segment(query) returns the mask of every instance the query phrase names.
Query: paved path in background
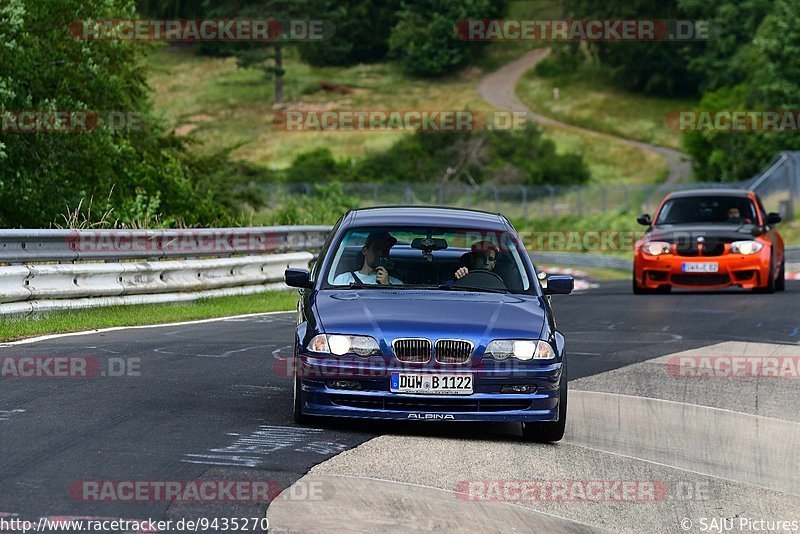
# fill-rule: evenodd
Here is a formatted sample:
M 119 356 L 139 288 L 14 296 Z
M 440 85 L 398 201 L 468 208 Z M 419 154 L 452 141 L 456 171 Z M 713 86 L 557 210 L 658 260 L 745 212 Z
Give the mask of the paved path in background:
M 669 167 L 668 184 L 688 181 L 691 176 L 691 162 L 689 156 L 681 151 L 583 128 L 562 122 L 533 111 L 518 99 L 515 89 L 520 78 L 540 61 L 549 55 L 551 49 L 535 49 L 486 76 L 479 82 L 478 89 L 479 94 L 488 102 L 498 109 L 510 111 L 520 111 L 525 112 L 540 124 L 555 126 L 582 133 L 600 136 L 609 140 L 659 154 L 664 157 Z

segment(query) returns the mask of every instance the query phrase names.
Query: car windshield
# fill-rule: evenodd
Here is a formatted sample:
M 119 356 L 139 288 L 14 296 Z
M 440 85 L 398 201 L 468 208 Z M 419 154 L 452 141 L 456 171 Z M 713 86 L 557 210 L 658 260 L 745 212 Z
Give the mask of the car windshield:
M 350 229 L 329 252 L 332 259 L 324 279 L 326 287 L 380 287 L 388 282 L 394 287 L 463 290 L 521 293 L 535 291 L 527 267 L 521 256 L 526 253 L 519 245 L 516 235 L 506 231 L 447 228 L 370 227 Z
M 716 196 L 696 196 L 698 197 L 674 198 L 666 201 L 657 218 L 655 225 L 703 223 L 738 224 L 746 224 L 757 223 L 756 211 L 752 201 L 747 198 Z

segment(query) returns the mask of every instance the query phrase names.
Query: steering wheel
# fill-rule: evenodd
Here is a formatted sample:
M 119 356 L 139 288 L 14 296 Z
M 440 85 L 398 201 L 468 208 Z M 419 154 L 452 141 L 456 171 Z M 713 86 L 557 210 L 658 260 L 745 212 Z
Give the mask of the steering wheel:
M 474 269 L 469 271 L 466 275 L 457 280 L 452 284 L 455 286 L 462 286 L 502 290 L 507 291 L 508 289 L 502 277 L 495 272 L 483 269 Z

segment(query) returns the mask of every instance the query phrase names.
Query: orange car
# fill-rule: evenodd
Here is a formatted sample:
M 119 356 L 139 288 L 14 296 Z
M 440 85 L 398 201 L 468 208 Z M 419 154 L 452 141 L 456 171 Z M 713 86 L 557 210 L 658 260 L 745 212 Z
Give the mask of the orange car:
M 661 204 L 653 221 L 647 213 L 638 217 L 638 223 L 649 226 L 645 236 L 636 243 L 632 284 L 634 294 L 668 292 L 673 288 L 706 289 L 736 286 L 760 292 L 770 293 L 785 289 L 784 243 L 774 227 L 781 219 L 779 214 L 766 212 L 759 197 L 753 191 L 734 189 L 709 189 L 676 192 L 667 196 Z

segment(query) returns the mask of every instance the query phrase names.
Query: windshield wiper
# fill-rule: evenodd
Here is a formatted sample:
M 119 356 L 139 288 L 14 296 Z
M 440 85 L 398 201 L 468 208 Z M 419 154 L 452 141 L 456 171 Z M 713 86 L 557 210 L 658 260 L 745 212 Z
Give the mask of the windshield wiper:
M 455 285 L 442 284 L 437 289 L 444 290 L 452 290 L 469 291 L 478 292 L 503 293 L 508 293 L 508 291 L 506 290 L 495 289 L 478 287 Z
M 349 289 L 417 289 L 423 286 L 416 285 L 402 284 L 403 285 L 395 284 L 367 284 L 352 282 L 346 287 Z

